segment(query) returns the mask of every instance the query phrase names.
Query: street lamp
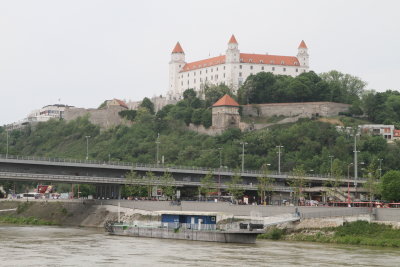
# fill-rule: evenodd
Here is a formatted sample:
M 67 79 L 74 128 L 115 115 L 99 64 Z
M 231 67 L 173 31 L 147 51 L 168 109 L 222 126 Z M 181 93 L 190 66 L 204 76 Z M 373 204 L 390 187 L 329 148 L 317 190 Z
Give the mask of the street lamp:
M 156 144 L 156 163 L 158 167 L 159 161 L 159 143 L 160 145 L 159 136 L 160 138 L 159 132 L 157 137 Z
M 89 142 L 89 138 L 92 136 L 85 136 L 86 140 L 86 149 L 87 147 L 86 152 L 86 160 L 88 160 L 89 156 L 89 151 L 88 153 L 89 149 L 89 145 L 88 147 Z
M 219 169 L 218 186 L 218 197 L 220 201 L 221 193 L 221 176 L 222 160 L 222 148 L 218 148 L 219 152 Z
M 280 176 L 281 172 L 281 148 L 285 147 L 280 145 L 275 147 L 279 148 L 278 149 L 278 173 Z
M 244 171 L 244 149 L 245 145 L 249 144 L 246 142 L 240 142 L 240 143 L 242 146 L 242 174 Z
M 7 142 L 6 149 L 6 160 L 8 158 L 9 146 L 9 132 L 10 131 L 6 130 L 6 141 L 7 139 L 6 144 Z
M 347 196 L 348 205 L 350 205 L 350 182 L 349 169 L 353 164 L 354 163 L 350 163 L 349 165 L 348 163 L 348 170 L 347 175 L 348 173 L 347 177 L 348 181 L 348 198 Z
M 333 169 L 333 160 L 334 156 L 332 155 L 327 156 L 330 158 L 330 176 L 332 176 L 333 171 L 332 167 Z

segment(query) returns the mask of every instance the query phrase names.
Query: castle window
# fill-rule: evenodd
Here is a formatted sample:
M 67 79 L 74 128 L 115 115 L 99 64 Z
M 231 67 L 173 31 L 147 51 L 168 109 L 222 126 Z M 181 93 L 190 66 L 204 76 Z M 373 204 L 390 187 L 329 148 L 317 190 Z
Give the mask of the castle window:
M 181 83 L 181 86 L 183 86 L 183 80 Z
M 203 81 L 201 77 L 200 80 L 201 83 Z
M 224 65 L 223 70 L 225 70 L 225 66 Z
M 181 65 L 179 65 L 179 68 L 181 68 Z
M 196 79 L 194 79 L 194 83 L 196 83 Z
M 206 73 L 208 73 L 208 69 L 206 69 Z
M 216 71 L 218 71 L 218 67 L 217 66 Z
M 211 72 L 213 72 L 213 68 L 211 68 Z
M 215 80 L 219 79 L 218 78 L 218 75 L 215 75 Z
M 189 78 L 189 73 L 187 75 Z
M 296 67 L 296 72 L 298 72 L 298 69 Z
M 253 66 L 250 66 L 251 71 L 253 68 Z
M 194 72 L 194 76 L 196 76 L 196 72 Z
M 202 72 L 200 69 L 200 74 L 201 76 Z
M 205 77 L 205 81 L 209 80 L 207 79 L 209 78 Z
M 225 77 L 225 72 L 223 75 L 224 79 Z
M 275 71 L 275 67 L 272 67 L 272 71 Z
M 213 76 L 211 74 L 211 80 L 213 80 Z
M 239 68 L 242 69 L 242 65 L 240 65 Z
M 261 70 L 264 70 L 264 66 L 263 67 L 262 65 Z
M 189 84 L 189 79 L 187 82 L 188 86 Z
M 283 68 L 284 73 L 286 70 L 286 68 Z
M 253 62 L 253 60 L 251 59 L 249 59 L 249 62 Z
M 239 77 L 242 77 L 242 72 L 239 72 Z
M 281 64 L 284 65 L 286 63 L 283 61 L 281 61 Z

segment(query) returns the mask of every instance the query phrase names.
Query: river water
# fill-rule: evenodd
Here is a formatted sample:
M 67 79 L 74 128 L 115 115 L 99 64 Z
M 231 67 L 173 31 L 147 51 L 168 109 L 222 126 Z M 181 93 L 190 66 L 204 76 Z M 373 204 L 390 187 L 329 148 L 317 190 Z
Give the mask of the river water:
M 271 241 L 259 240 L 253 245 L 204 242 L 113 236 L 107 234 L 101 229 L 51 227 L 45 226 L 16 226 L 0 225 L 0 266 L 281 266 L 400 266 L 400 249 L 387 249 L 366 247 L 294 242 Z

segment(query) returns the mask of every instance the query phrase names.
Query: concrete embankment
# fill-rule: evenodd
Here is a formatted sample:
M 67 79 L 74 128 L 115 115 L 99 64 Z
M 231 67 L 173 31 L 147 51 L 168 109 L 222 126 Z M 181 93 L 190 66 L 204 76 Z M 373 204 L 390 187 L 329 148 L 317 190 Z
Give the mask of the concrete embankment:
M 168 202 L 164 201 L 121 201 L 118 209 L 118 201 L 100 200 L 94 201 L 68 200 L 64 201 L 52 200 L 39 200 L 31 201 L 21 200 L 17 201 L 3 200 L 0 203 L 1 216 L 32 217 L 49 221 L 59 225 L 74 226 L 103 227 L 105 221 L 110 220 L 117 220 L 119 209 L 121 221 L 129 222 L 142 221 L 157 221 L 161 218 L 156 211 L 164 210 L 214 212 L 219 212 L 218 222 L 233 218 L 245 220 L 262 221 L 266 225 L 277 224 L 279 221 L 290 220 L 295 212 L 295 207 L 271 206 L 241 206 L 224 203 L 202 202 L 182 202 L 180 206 L 172 205 Z M 333 227 L 343 225 L 343 223 L 358 220 L 372 221 L 385 223 L 400 227 L 400 209 L 377 209 L 371 213 L 368 209 L 356 208 L 307 207 L 302 207 L 298 209 L 301 215 L 301 220 L 296 222 L 285 222 L 281 226 L 295 229 Z

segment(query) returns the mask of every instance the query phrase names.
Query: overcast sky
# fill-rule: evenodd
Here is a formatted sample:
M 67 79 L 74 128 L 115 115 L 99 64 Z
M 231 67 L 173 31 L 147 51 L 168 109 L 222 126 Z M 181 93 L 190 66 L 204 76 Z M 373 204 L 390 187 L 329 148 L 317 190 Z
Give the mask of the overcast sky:
M 195 1 L 138 1 L 64 0 L 32 1 L 0 0 L 0 87 L 1 99 L 0 125 L 23 119 L 31 111 L 49 104 L 59 103 L 82 107 L 96 107 L 106 99 L 116 98 L 137 100 L 166 93 L 168 82 L 168 64 L 173 47 L 179 40 L 185 52 L 187 62 L 219 55 L 225 52 L 230 35 L 234 33 L 239 44 L 239 49 L 245 53 L 264 53 L 295 56 L 300 42 L 303 38 L 309 49 L 311 70 L 320 73 L 334 69 L 357 76 L 368 83 L 368 88 L 383 91 L 388 89 L 399 90 L 400 62 L 400 1 L 306 1 L 264 1 L 207 0 Z

